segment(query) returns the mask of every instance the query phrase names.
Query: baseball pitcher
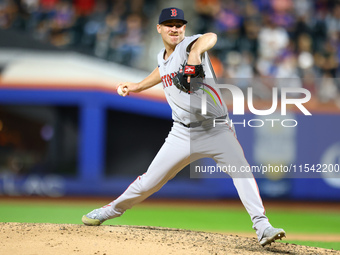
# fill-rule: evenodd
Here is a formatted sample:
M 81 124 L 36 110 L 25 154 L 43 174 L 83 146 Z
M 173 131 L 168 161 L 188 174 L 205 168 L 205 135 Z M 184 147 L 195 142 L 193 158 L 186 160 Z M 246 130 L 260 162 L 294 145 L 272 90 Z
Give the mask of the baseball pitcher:
M 239 169 L 243 166 L 249 166 L 242 149 L 236 137 L 235 130 L 227 124 L 212 126 L 208 124 L 214 119 L 228 119 L 227 107 L 221 99 L 221 93 L 210 81 L 214 81 L 214 72 L 207 53 L 216 43 L 218 37 L 213 33 L 200 34 L 189 37 L 185 37 L 186 21 L 182 10 L 174 7 L 162 9 L 157 26 L 157 30 L 163 41 L 164 47 L 158 54 L 158 66 L 145 79 L 138 83 L 125 82 L 118 85 L 117 90 L 123 96 L 127 96 L 131 93 L 138 93 L 162 82 L 167 101 L 172 109 L 173 126 L 164 144 L 145 173 L 137 178 L 126 190 L 122 195 L 104 207 L 94 210 L 83 216 L 82 220 L 85 225 L 99 225 L 105 221 L 120 216 L 128 209 L 141 202 L 157 191 L 187 165 L 200 158 L 210 157 L 219 165 L 233 165 Z M 250 216 L 259 241 L 262 246 L 266 245 L 285 236 L 285 230 L 272 227 L 267 218 L 265 212 L 255 179 L 251 173 L 229 173 L 232 178 L 240 198 Z M 203 93 L 210 93 L 214 97 L 206 97 L 207 103 L 206 111 L 203 115 L 200 107 Z

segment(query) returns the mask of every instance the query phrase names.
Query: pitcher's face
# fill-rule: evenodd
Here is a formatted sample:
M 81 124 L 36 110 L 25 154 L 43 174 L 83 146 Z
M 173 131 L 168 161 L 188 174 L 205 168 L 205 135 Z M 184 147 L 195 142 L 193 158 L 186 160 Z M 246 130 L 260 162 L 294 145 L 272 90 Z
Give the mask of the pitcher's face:
M 157 30 L 159 34 L 161 34 L 164 44 L 170 46 L 170 47 L 174 47 L 184 39 L 186 25 L 180 20 L 170 20 L 157 25 Z

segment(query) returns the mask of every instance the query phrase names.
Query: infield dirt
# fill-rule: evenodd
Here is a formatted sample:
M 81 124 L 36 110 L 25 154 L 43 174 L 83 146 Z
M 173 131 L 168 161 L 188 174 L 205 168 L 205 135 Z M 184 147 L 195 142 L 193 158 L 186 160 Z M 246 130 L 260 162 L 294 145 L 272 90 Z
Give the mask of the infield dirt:
M 200 254 L 204 255 L 209 254 L 245 254 L 290 254 L 300 255 L 317 254 L 321 255 L 326 254 L 340 254 L 340 251 L 296 245 L 292 243 L 282 243 L 276 242 L 269 246 L 263 247 L 259 244 L 256 238 L 244 237 L 240 236 L 175 229 L 154 227 L 108 225 L 96 227 L 90 227 L 82 225 L 70 224 L 26 223 L 0 223 L 0 254 L 27 255 L 39 254 L 50 255 L 66 255 L 71 254 L 88 255 L 128 255 L 179 254 Z

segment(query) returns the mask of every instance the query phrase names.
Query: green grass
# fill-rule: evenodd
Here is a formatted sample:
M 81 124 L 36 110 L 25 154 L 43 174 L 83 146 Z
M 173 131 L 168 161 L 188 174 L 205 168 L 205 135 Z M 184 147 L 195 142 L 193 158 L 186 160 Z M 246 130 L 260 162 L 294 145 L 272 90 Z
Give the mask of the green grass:
M 229 232 L 247 232 L 255 235 L 251 227 L 252 223 L 248 214 L 243 208 L 237 209 L 222 209 L 217 208 L 201 209 L 198 207 L 192 208 L 186 207 L 182 208 L 178 206 L 174 207 L 167 207 L 163 205 L 162 207 L 143 205 L 128 211 L 121 217 L 104 223 L 106 225 L 140 225 L 165 227 L 186 229 L 204 231 Z M 35 204 L 7 202 L 0 203 L 0 222 L 7 222 L 55 223 L 63 223 L 82 224 L 81 219 L 82 215 L 102 205 L 95 204 L 91 205 L 69 204 L 47 204 L 37 203 Z M 272 225 L 284 228 L 287 233 L 328 234 L 340 234 L 340 218 L 338 213 L 334 212 L 324 213 L 302 212 L 271 210 L 268 216 Z M 316 247 L 340 250 L 340 243 L 332 242 L 288 241 L 293 243 Z
M 325 233 L 334 234 L 340 234 L 340 217 L 338 212 L 310 212 L 278 211 L 272 211 L 266 214 L 271 222 L 279 222 L 281 226 L 283 223 L 285 230 L 290 232 L 299 233 L 321 234 Z

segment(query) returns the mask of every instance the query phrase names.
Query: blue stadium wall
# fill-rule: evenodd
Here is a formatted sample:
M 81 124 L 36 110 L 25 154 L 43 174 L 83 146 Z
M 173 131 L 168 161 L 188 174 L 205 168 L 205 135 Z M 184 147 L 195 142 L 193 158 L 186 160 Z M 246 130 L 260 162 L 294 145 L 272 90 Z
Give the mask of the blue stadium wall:
M 275 127 L 270 127 L 271 123 L 268 119 L 278 119 L 283 117 L 276 116 L 265 118 L 248 113 L 243 116 L 230 116 L 235 123 L 238 139 L 244 150 L 245 155 L 251 165 L 268 165 L 275 167 L 282 165 L 295 169 L 295 174 L 279 172 L 254 174 L 257 178 L 258 186 L 263 197 L 299 200 L 307 200 L 340 201 L 340 174 L 337 170 L 340 163 L 340 116 L 336 114 L 315 114 L 308 116 L 296 112 L 282 118 L 286 119 L 294 119 L 298 125 L 293 128 L 283 127 L 281 120 L 275 122 Z M 60 175 L 49 175 L 43 176 L 29 175 L 24 177 L 0 176 L 0 194 L 5 195 L 83 196 L 119 196 L 137 176 L 117 175 L 109 176 L 105 175 L 105 147 L 107 123 L 107 117 L 104 111 L 108 109 L 145 116 L 151 116 L 160 120 L 171 121 L 171 111 L 166 102 L 151 100 L 135 97 L 122 98 L 114 94 L 98 91 L 13 89 L 0 89 L 0 105 L 21 105 L 25 104 L 46 105 L 77 105 L 79 109 L 79 129 L 78 168 L 76 177 L 68 177 Z M 175 178 L 167 183 L 163 188 L 151 197 L 168 198 L 220 199 L 237 197 L 237 193 L 230 178 L 216 178 L 203 174 L 202 178 Z M 321 172 L 317 171 L 318 165 L 322 169 L 322 165 L 334 167 L 333 171 Z M 203 160 L 201 164 L 211 164 L 212 162 Z M 260 125 L 264 123 L 263 127 L 259 128 L 250 126 Z M 116 125 L 125 120 L 120 118 Z

